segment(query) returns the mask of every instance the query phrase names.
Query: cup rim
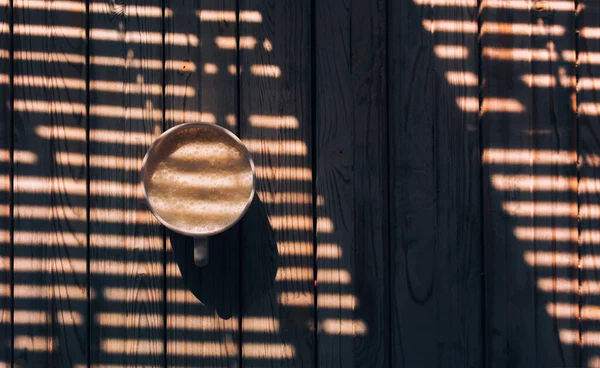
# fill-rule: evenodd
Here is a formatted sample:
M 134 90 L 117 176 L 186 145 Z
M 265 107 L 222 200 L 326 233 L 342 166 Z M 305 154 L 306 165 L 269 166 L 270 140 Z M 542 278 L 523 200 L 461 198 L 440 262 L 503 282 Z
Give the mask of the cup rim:
M 227 129 L 215 124 L 198 122 L 192 122 L 188 123 L 183 123 L 172 127 L 163 132 L 160 136 L 155 139 L 148 149 L 143 159 L 140 174 L 141 189 L 145 201 L 150 211 L 159 221 L 163 225 L 173 231 L 187 236 L 196 237 L 207 237 L 221 233 L 233 227 L 245 214 L 248 210 L 254 198 L 256 190 L 256 185 L 255 164 L 249 151 L 243 143 L 234 133 Z M 244 208 L 236 218 L 227 225 L 221 228 L 208 232 L 196 233 L 187 231 L 177 227 L 163 219 L 157 211 L 151 206 L 146 189 L 145 176 L 146 167 L 149 157 L 156 148 L 159 143 L 163 141 L 172 134 L 180 130 L 198 127 L 215 129 L 227 134 L 240 146 L 249 162 L 251 167 L 252 181 L 252 189 L 248 199 Z

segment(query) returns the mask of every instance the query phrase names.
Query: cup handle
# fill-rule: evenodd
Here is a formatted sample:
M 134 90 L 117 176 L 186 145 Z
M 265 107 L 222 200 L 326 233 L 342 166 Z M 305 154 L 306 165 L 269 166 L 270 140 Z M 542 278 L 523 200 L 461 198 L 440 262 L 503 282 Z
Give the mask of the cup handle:
M 208 237 L 194 237 L 194 263 L 199 267 L 207 266 L 209 258 L 209 254 Z

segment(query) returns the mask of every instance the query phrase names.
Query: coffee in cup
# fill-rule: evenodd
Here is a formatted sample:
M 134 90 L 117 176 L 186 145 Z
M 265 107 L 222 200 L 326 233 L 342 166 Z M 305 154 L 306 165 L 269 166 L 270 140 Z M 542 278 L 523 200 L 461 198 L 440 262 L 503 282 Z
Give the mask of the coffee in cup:
M 149 150 L 143 163 L 142 185 L 145 197 L 153 213 L 164 225 L 177 232 L 199 238 L 218 233 L 232 226 L 243 214 L 249 205 L 254 194 L 254 167 L 248 151 L 238 138 L 228 131 L 218 126 L 200 123 L 190 123 L 175 127 L 161 135 Z

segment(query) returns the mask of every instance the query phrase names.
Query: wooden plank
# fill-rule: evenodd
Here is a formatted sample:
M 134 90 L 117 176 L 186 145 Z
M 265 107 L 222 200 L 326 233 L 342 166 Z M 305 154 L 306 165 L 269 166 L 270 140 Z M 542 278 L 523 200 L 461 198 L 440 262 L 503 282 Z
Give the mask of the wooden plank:
M 241 136 L 252 149 L 258 176 L 258 196 L 241 224 L 242 251 L 242 363 L 243 367 L 258 366 L 311 366 L 315 365 L 314 348 L 314 302 L 312 192 L 311 154 L 310 150 L 312 134 L 310 109 L 311 63 L 311 18 L 309 1 L 285 2 L 272 2 L 261 0 L 241 0 L 240 5 L 240 114 Z
M 482 269 L 480 236 L 481 216 L 480 192 L 478 106 L 477 11 L 475 2 L 451 1 L 393 1 L 390 8 L 390 98 L 391 179 L 392 259 L 391 282 L 392 298 L 391 336 L 392 342 L 392 366 L 483 366 L 481 276 Z M 469 109 L 461 109 L 457 102 L 464 98 L 473 101 Z
M 317 195 L 323 200 L 317 209 L 317 280 L 318 366 L 345 367 L 370 365 L 389 366 L 389 260 L 387 176 L 386 47 L 386 1 L 317 1 L 315 18 L 316 24 L 316 105 Z
M 167 290 L 180 289 L 181 293 L 167 293 L 167 366 L 188 367 L 208 366 L 213 367 L 230 367 L 238 365 L 239 337 L 239 239 L 238 226 L 210 239 L 210 260 L 207 266 L 200 268 L 193 263 L 192 239 L 170 233 L 167 251 Z M 214 40 L 219 37 L 236 37 L 236 1 L 205 1 L 193 3 L 181 0 L 168 0 L 166 4 L 166 32 L 177 33 L 185 32 L 197 35 L 201 45 L 166 45 L 166 60 L 189 62 L 186 68 L 167 68 L 165 77 L 166 90 L 190 90 L 185 96 L 167 93 L 166 99 L 167 127 L 184 122 L 179 117 L 181 113 L 190 114 L 206 113 L 205 121 L 216 123 L 236 131 L 237 103 L 237 77 L 228 71 L 230 65 L 236 66 L 237 56 L 235 51 L 219 49 Z
M 12 253 L 10 232 L 11 222 L 11 171 L 12 125 L 10 109 L 12 98 L 9 81 L 10 73 L 9 52 L 11 45 L 9 30 L 6 26 L 0 34 L 0 54 L 2 62 L 0 66 L 0 73 L 2 80 L 0 84 L 0 342 L 0 367 L 7 368 L 11 366 L 12 343 L 11 317 L 11 263 L 10 258 Z M 2 4 L 0 8 L 0 23 L 8 24 L 10 20 L 11 10 L 8 4 Z
M 527 8 L 514 9 L 508 2 L 497 4 L 484 2 L 481 18 L 482 30 L 482 51 L 483 104 L 482 108 L 485 223 L 486 324 L 487 362 L 489 366 L 531 367 L 536 366 L 580 366 L 578 341 L 577 248 L 577 182 L 576 151 L 577 143 L 574 107 L 573 60 L 568 56 L 574 49 L 574 2 L 527 3 Z M 570 291 L 567 285 L 576 285 Z
M 90 285 L 92 296 L 90 304 L 91 365 L 116 365 L 156 367 L 165 365 L 164 356 L 164 241 L 162 228 L 146 208 L 139 185 L 141 162 L 149 146 L 161 132 L 163 123 L 162 34 L 162 2 L 155 1 L 113 3 L 108 1 L 90 3 L 90 128 L 89 135 L 90 167 Z M 166 37 L 167 44 L 187 39 L 186 35 Z
M 72 59 L 85 58 L 86 46 L 86 17 L 83 11 L 63 11 L 53 2 L 38 3 L 25 0 L 14 11 L 14 103 L 15 117 L 13 138 L 15 151 L 14 178 L 14 257 L 14 366 L 69 366 L 88 363 L 88 338 L 86 325 L 87 307 L 87 278 L 85 265 L 87 256 L 86 189 L 87 170 L 85 164 L 59 160 L 58 156 L 64 154 L 86 154 L 86 140 L 72 139 L 68 132 L 74 128 L 85 132 L 87 125 L 85 106 L 86 93 L 85 84 L 87 69 L 85 63 L 63 60 L 66 55 L 73 55 Z M 70 88 L 74 84 L 80 88 Z
M 600 88 L 600 22 L 600 6 L 597 2 L 585 0 L 579 2 L 580 10 L 578 21 L 579 30 L 578 43 L 578 63 L 579 67 L 578 80 L 578 124 L 579 128 L 578 141 L 578 156 L 580 168 L 579 194 L 580 238 L 581 270 L 580 274 L 581 292 L 581 337 L 582 355 L 581 366 L 600 367 L 600 325 L 597 312 L 600 305 L 600 299 L 594 287 L 600 279 L 600 265 L 597 259 L 600 239 L 596 233 L 600 226 L 600 193 L 597 181 L 600 166 L 599 155 L 600 143 L 598 139 L 600 124 L 600 100 L 598 92 Z

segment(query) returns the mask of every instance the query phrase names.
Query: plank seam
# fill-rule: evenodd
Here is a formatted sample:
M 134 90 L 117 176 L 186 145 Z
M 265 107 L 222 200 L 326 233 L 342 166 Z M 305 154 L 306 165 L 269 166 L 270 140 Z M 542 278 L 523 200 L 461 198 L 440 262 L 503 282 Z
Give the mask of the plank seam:
M 389 0 L 388 3 L 386 19 L 387 23 L 386 30 L 387 41 L 386 48 L 387 55 L 386 59 L 388 63 L 387 74 L 387 93 L 388 103 L 387 108 L 388 122 L 389 126 L 387 143 L 389 156 L 388 160 L 388 176 L 389 198 L 388 216 L 390 225 L 389 228 L 389 255 L 388 259 L 389 271 L 389 331 L 389 367 L 395 366 L 394 365 L 396 355 L 393 347 L 396 335 L 393 331 L 394 327 L 392 323 L 395 314 L 392 305 L 396 299 L 394 276 L 395 270 L 395 263 L 392 258 L 395 253 L 396 238 L 397 234 L 396 225 L 396 192 L 394 189 L 396 184 L 395 169 L 396 146 L 394 143 L 396 132 L 392 121 L 396 115 L 395 112 L 391 97 L 395 90 L 391 84 L 395 75 L 395 68 L 396 62 L 395 55 L 392 51 L 390 40 L 397 34 L 392 34 L 396 29 L 392 29 L 389 14 L 394 13 L 397 3 L 395 0 Z M 401 365 L 404 366 L 403 360 Z M 402 348 L 400 343 L 400 349 Z
M 311 0 L 311 100 L 311 163 L 313 175 L 313 179 L 311 184 L 312 196 L 312 222 L 313 272 L 313 337 L 314 345 L 313 352 L 314 366 L 318 368 L 318 345 L 318 311 L 317 307 L 318 289 L 317 274 L 318 276 L 318 265 L 317 260 L 318 244 L 316 231 L 317 227 L 317 188 L 316 184 L 318 175 L 317 168 L 317 148 L 316 129 L 317 125 L 316 70 L 317 57 L 316 56 L 316 0 Z
M 168 311 L 167 272 L 167 234 L 165 226 L 161 226 L 162 230 L 162 243 L 163 283 L 163 353 L 164 367 L 168 367 L 168 345 L 167 322 Z M 161 39 L 162 87 L 162 114 L 161 119 L 162 129 L 163 133 L 166 129 L 166 85 L 167 81 L 166 76 L 166 19 L 165 14 L 166 0 L 161 0 L 161 31 L 162 35 Z
M 385 14 L 385 50 L 385 70 L 384 74 L 386 77 L 384 81 L 385 85 L 385 133 L 384 137 L 388 137 L 385 141 L 385 152 L 384 156 L 386 161 L 384 162 L 385 170 L 384 191 L 385 189 L 384 198 L 388 199 L 384 204 L 387 221 L 384 222 L 384 233 L 386 237 L 384 244 L 387 244 L 386 255 L 387 253 L 387 263 L 386 278 L 387 288 L 385 297 L 387 310 L 385 316 L 388 326 L 387 332 L 384 343 L 384 347 L 387 351 L 387 366 L 392 366 L 391 340 L 392 332 L 391 320 L 392 320 L 391 305 L 392 301 L 391 294 L 391 286 L 392 254 L 391 250 L 392 246 L 392 237 L 391 230 L 392 226 L 391 217 L 391 195 L 392 191 L 391 184 L 391 161 L 392 146 L 389 137 L 391 136 L 390 105 L 390 83 L 391 79 L 390 71 L 390 20 L 391 0 L 386 0 L 384 4 Z
M 239 253 L 238 264 L 239 273 L 238 277 L 239 281 L 239 307 L 238 330 L 238 367 L 242 368 L 243 364 L 243 319 L 244 315 L 243 306 L 243 292 L 244 288 L 243 267 L 243 247 L 241 246 L 243 238 L 243 226 L 238 226 L 238 255 Z M 236 47 L 236 116 L 236 131 L 237 135 L 241 140 L 241 120 L 242 116 L 241 109 L 241 90 L 240 39 L 240 0 L 236 0 L 235 5 L 235 9 L 236 25 L 235 29 Z
M 318 292 L 318 287 L 317 276 L 318 272 L 317 255 L 318 246 L 317 237 L 317 200 L 317 147 L 316 141 L 317 113 L 317 98 L 316 94 L 317 76 L 317 48 L 316 31 L 317 27 L 316 14 L 316 5 L 315 0 L 311 0 L 310 5 L 311 12 L 310 17 L 310 24 L 311 34 L 310 38 L 311 54 L 310 60 L 311 74 L 310 82 L 311 98 L 311 105 L 310 109 L 311 121 L 311 164 L 314 174 L 311 184 L 312 196 L 311 200 L 312 218 L 312 231 L 313 285 L 313 336 L 314 346 L 313 350 L 315 367 L 318 367 L 319 346 L 318 342 L 319 330 L 319 324 L 317 304 Z
M 89 0 L 86 3 L 86 58 L 85 62 L 86 68 L 86 141 L 86 270 L 87 288 L 86 292 L 87 314 L 87 364 L 88 368 L 91 367 L 91 331 L 92 327 L 91 302 L 91 240 L 91 236 L 90 232 L 91 224 L 91 202 L 90 189 L 91 177 L 89 168 L 90 166 L 90 128 L 89 117 L 91 97 L 90 94 L 90 58 L 91 48 L 89 40 L 90 30 L 90 23 Z
M 484 186 L 485 174 L 483 165 L 484 143 L 484 138 L 483 113 L 482 108 L 483 104 L 482 57 L 482 0 L 477 0 L 477 63 L 478 67 L 477 74 L 478 102 L 479 152 L 479 194 L 480 216 L 480 235 L 479 233 L 481 252 L 480 256 L 481 294 L 481 339 L 482 343 L 481 356 L 481 362 L 483 367 L 487 367 L 487 322 L 486 283 L 486 274 L 485 276 L 486 262 L 485 229 Z
M 577 322 L 578 326 L 578 336 L 579 352 L 578 356 L 579 364 L 583 361 L 582 324 L 581 320 L 582 306 L 582 271 L 580 267 L 582 256 L 581 244 L 582 246 L 581 229 L 581 220 L 580 211 L 581 205 L 579 193 L 579 188 L 581 177 L 580 167 L 581 161 L 579 147 L 579 95 L 578 91 L 579 81 L 579 36 L 579 0 L 574 0 L 574 25 L 575 63 L 574 67 L 575 73 L 575 132 L 576 168 L 577 182 L 576 186 L 577 204 L 577 243 L 578 265 L 576 270 L 577 274 L 578 288 L 577 292 L 578 302 L 578 314 L 579 318 Z
M 14 324 L 14 237 L 14 77 L 14 23 L 13 0 L 9 1 L 9 36 L 10 40 L 9 45 L 10 70 L 9 92 L 10 105 L 9 110 L 9 129 L 10 135 L 9 146 L 9 238 L 10 248 L 9 250 L 10 264 L 10 337 L 11 341 L 10 346 L 10 366 L 14 368 L 14 333 L 15 329 Z

